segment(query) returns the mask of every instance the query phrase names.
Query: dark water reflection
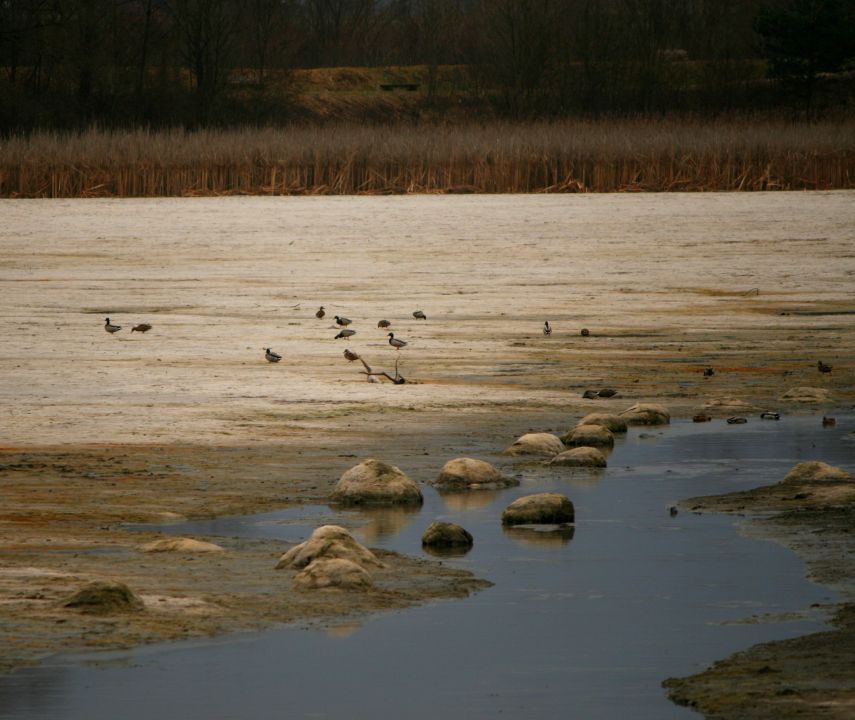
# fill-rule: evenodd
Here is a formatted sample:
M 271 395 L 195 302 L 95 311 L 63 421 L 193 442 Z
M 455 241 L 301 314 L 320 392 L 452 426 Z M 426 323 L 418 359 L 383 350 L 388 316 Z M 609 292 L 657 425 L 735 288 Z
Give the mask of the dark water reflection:
M 612 452 L 607 472 L 596 477 L 530 463 L 503 469 L 523 475 L 520 487 L 463 496 L 440 495 L 426 486 L 424 507 L 418 512 L 335 510 L 320 505 L 258 516 L 165 526 L 163 531 L 199 535 L 245 535 L 301 542 L 319 523 L 334 522 L 352 527 L 367 544 L 419 555 L 421 534 L 435 519 L 461 524 L 475 536 L 474 549 L 462 558 L 443 560 L 493 581 L 495 586 L 466 600 L 450 601 L 315 629 L 286 628 L 201 642 L 155 646 L 127 652 L 54 659 L 43 667 L 0 677 L 0 718 L 176 718 L 208 720 L 231 718 L 427 718 L 549 717 L 661 719 L 698 717 L 669 703 L 659 685 L 666 676 L 687 674 L 752 643 L 804 634 L 823 627 L 822 618 L 810 614 L 810 604 L 833 601 L 834 594 L 805 580 L 803 563 L 778 544 L 747 539 L 736 531 L 739 518 L 668 513 L 669 506 L 682 497 L 739 490 L 780 480 L 796 462 L 817 458 L 853 470 L 855 447 L 841 440 L 855 420 L 839 413 L 836 430 L 822 429 L 818 418 L 784 418 L 779 422 L 742 425 L 676 423 L 667 428 L 632 432 Z M 573 499 L 577 520 L 573 533 L 507 532 L 498 523 L 502 509 L 519 496 L 542 491 L 563 492 Z M 785 623 L 732 624 L 735 619 L 804 610 L 803 620 Z

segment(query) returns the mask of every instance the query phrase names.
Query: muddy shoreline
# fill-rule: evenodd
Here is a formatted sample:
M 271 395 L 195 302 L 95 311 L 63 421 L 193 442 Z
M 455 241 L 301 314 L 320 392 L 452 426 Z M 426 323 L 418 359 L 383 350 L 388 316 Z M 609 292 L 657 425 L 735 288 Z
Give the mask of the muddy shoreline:
M 850 478 L 839 483 L 777 483 L 744 492 L 686 499 L 679 504 L 682 510 L 698 513 L 717 512 L 744 514 L 749 518 L 741 530 L 748 535 L 777 542 L 790 549 L 806 562 L 809 579 L 838 591 L 841 602 L 826 608 L 832 630 L 782 641 L 760 644 L 721 660 L 702 672 L 685 678 L 670 678 L 663 683 L 673 702 L 693 708 L 712 720 L 743 718 L 747 720 L 768 720 L 793 717 L 834 718 L 850 717 L 855 709 L 855 526 L 855 484 Z
M 0 270 L 5 306 L 0 318 L 0 405 L 5 421 L 0 444 L 0 669 L 9 670 L 56 652 L 124 646 L 387 609 L 478 591 L 483 581 L 440 564 L 390 556 L 379 591 L 360 600 L 330 593 L 320 600 L 289 596 L 290 579 L 272 569 L 285 543 L 231 540 L 218 557 L 142 553 L 138 547 L 158 536 L 127 525 L 252 513 L 323 501 L 342 472 L 369 455 L 403 468 L 419 483 L 429 482 L 447 460 L 485 448 L 496 454 L 525 431 L 565 432 L 582 416 L 595 410 L 620 411 L 641 400 L 664 404 L 679 419 L 704 411 L 718 422 L 735 414 L 755 419 L 762 410 L 818 414 L 855 408 L 855 310 L 850 287 L 855 270 L 851 232 L 855 219 L 851 192 L 742 197 L 733 195 L 446 198 L 239 198 L 185 201 L 6 201 Z M 61 600 L 87 580 L 124 579 L 153 609 L 139 617 L 84 617 L 60 608 Z M 842 549 L 852 548 L 844 521 L 819 510 L 770 527 L 816 568 L 835 566 L 811 537 L 838 538 Z M 349 345 L 378 369 L 392 369 L 396 356 L 376 322 L 384 317 L 410 345 L 400 354 L 407 385 L 371 384 L 344 357 L 332 315 L 352 316 L 359 333 Z M 612 399 L 583 400 L 584 390 L 617 389 Z M 264 362 L 265 345 L 285 356 L 277 366 Z M 102 329 L 106 316 L 126 328 L 112 337 Z M 151 322 L 150 333 L 128 333 L 132 323 Z M 833 373 L 818 373 L 817 359 L 833 365 Z M 546 318 L 555 330 L 547 339 L 540 330 Z M 314 312 L 323 303 L 329 315 L 319 323 Z M 417 307 L 428 313 L 426 322 L 411 317 Z

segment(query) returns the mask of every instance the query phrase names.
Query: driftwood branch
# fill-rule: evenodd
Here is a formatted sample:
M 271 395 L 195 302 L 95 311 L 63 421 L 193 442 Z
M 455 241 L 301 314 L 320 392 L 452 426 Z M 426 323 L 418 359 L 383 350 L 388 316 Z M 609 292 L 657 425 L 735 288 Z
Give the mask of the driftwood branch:
M 394 372 L 394 376 L 384 371 L 373 371 L 366 361 L 359 355 L 348 350 L 345 350 L 345 357 L 350 363 L 358 359 L 366 369 L 361 373 L 365 375 L 367 379 L 370 383 L 374 377 L 384 377 L 394 384 L 406 384 L 406 379 L 398 372 L 398 365 L 400 357 L 398 353 L 396 359 Z

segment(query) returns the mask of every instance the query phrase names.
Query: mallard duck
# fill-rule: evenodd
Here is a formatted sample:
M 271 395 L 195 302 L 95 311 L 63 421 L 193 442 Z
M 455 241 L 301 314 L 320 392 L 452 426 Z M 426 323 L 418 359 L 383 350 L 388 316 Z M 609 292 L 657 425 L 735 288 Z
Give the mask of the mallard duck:
M 344 357 L 350 362 L 357 360 L 360 356 L 353 352 L 348 349 L 344 349 Z
M 346 317 L 342 317 L 335 315 L 335 320 L 337 325 L 344 327 L 348 326 L 352 321 Z
M 109 318 L 106 318 L 104 328 L 107 333 L 113 334 L 121 330 L 123 326 L 116 325 L 111 323 Z
M 416 319 L 420 319 L 425 320 L 427 319 L 425 313 L 421 310 L 417 310 L 412 313 L 413 317 Z
M 820 373 L 830 373 L 832 370 L 832 366 L 825 363 L 820 360 L 817 364 L 818 369 Z
M 137 331 L 138 332 L 145 333 L 152 329 L 152 325 L 147 323 L 140 323 L 131 328 L 131 332 Z
M 548 320 L 544 322 L 543 330 L 543 334 L 546 336 L 550 336 L 552 333 L 552 327 L 550 326 Z
M 321 319 L 325 316 L 325 311 L 324 306 L 320 306 L 318 310 L 315 314 L 316 318 Z
M 388 339 L 389 344 L 397 350 L 399 350 L 409 344 L 405 341 L 401 340 L 394 337 L 394 333 L 388 333 L 389 341 Z
M 342 329 L 335 337 L 334 339 L 337 339 L 350 337 L 356 334 L 355 330 L 346 329 Z
M 269 348 L 265 348 L 265 358 L 268 362 L 275 363 L 281 361 L 282 357 L 281 355 L 273 351 Z
M 380 328 L 387 328 L 391 326 L 391 322 L 387 320 L 383 319 L 378 322 L 377 327 Z

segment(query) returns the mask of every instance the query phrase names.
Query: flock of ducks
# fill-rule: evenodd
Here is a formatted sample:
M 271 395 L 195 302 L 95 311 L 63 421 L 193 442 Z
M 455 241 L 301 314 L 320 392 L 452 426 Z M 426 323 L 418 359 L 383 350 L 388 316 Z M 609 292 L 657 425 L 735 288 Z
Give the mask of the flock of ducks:
M 352 323 L 352 319 L 342 316 L 334 315 L 335 324 L 341 328 L 333 339 L 351 338 L 357 331 L 348 327 Z M 388 344 L 398 351 L 408 345 L 407 341 L 395 337 L 393 332 L 388 332 Z M 275 363 L 281 361 L 282 356 L 269 348 L 265 348 L 265 358 L 268 362 Z M 350 361 L 356 360 L 360 356 L 345 348 L 344 354 L 345 358 Z M 382 318 L 377 324 L 378 329 L 388 329 L 391 325 L 391 321 Z M 325 306 L 320 306 L 315 313 L 316 319 L 323 319 L 326 315 Z M 426 320 L 428 316 L 421 310 L 416 310 L 412 314 L 415 319 Z
M 346 317 L 335 315 L 334 318 L 336 323 L 341 329 L 334 339 L 338 339 L 352 337 L 357 331 L 347 327 L 352 324 L 352 320 Z M 388 332 L 388 344 L 398 351 L 407 346 L 408 342 L 395 337 L 393 332 Z M 104 327 L 105 331 L 112 335 L 122 330 L 122 326 L 112 323 L 109 317 L 106 317 Z M 282 356 L 269 348 L 265 348 L 265 358 L 268 362 L 277 363 L 282 360 Z M 131 327 L 131 332 L 145 333 L 152 329 L 152 325 L 148 323 L 141 323 Z M 831 373 L 833 366 L 818 360 L 817 365 L 818 371 L 823 374 Z M 542 331 L 544 336 L 551 336 L 553 329 L 548 320 L 545 320 Z M 421 310 L 416 310 L 411 315 L 418 320 L 427 320 L 426 314 Z M 381 329 L 386 329 L 391 326 L 391 322 L 382 318 L 376 325 Z M 320 306 L 314 315 L 318 319 L 323 319 L 326 314 L 324 306 Z M 352 361 L 359 357 L 347 349 L 344 352 L 345 358 Z M 715 369 L 708 367 L 703 370 L 704 377 L 712 377 L 715 373 Z M 581 336 L 589 336 L 588 328 L 582 328 Z

